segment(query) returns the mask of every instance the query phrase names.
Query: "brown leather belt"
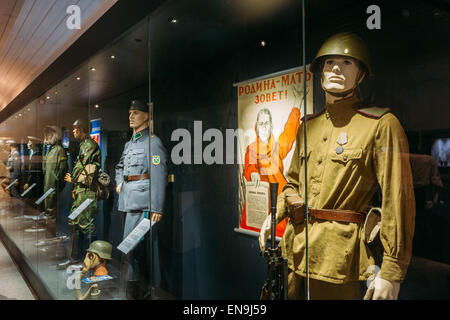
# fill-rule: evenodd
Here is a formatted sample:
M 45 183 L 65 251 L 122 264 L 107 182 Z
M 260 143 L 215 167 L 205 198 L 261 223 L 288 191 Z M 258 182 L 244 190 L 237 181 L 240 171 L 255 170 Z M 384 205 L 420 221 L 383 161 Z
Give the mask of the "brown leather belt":
M 343 222 L 362 223 L 365 219 L 365 215 L 352 210 L 327 209 L 309 209 L 310 216 L 316 219 L 336 221 Z
M 125 182 L 133 181 L 137 181 L 146 179 L 150 179 L 150 175 L 147 173 L 148 174 L 135 175 L 127 176 L 123 176 Z

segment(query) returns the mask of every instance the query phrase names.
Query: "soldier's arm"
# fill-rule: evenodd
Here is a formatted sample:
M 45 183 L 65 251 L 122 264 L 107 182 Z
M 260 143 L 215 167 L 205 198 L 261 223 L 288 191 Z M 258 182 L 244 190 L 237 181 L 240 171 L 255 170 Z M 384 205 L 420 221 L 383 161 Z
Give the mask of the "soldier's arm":
M 121 157 L 118 164 L 116 165 L 115 170 L 115 177 L 116 185 L 118 186 L 123 183 L 123 173 L 125 153 L 128 145 L 128 142 L 127 142 L 124 147 Z
M 403 281 L 409 264 L 412 252 L 412 242 L 415 220 L 415 205 L 411 169 L 409 159 L 409 150 L 406 136 L 398 120 L 391 114 L 386 114 L 379 120 L 373 152 L 374 156 L 374 165 L 378 182 L 382 191 L 382 211 L 380 237 L 384 250 L 383 260 L 380 272 L 380 278 L 392 281 Z
M 64 148 L 62 147 L 61 147 L 57 156 L 56 166 L 56 179 L 59 181 L 63 181 L 65 175 L 68 171 L 68 166 L 67 159 L 68 161 L 67 155 Z
M 165 197 L 167 181 L 167 153 L 159 138 L 152 138 L 155 142 L 151 147 L 152 156 L 151 161 L 151 213 L 163 214 L 163 208 Z M 159 157 L 159 163 L 155 164 L 153 160 L 153 156 Z

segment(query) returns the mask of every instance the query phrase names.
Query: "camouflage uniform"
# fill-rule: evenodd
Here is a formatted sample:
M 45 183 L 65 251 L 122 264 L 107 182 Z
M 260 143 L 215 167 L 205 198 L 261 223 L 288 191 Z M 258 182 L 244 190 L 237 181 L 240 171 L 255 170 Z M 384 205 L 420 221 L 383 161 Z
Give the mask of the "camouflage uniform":
M 73 226 L 78 226 L 78 229 L 85 234 L 94 232 L 95 226 L 95 220 L 98 210 L 96 195 L 96 184 L 93 178 L 93 174 L 87 175 L 83 182 L 78 182 L 78 179 L 86 169 L 86 165 L 94 165 L 97 172 L 100 167 L 101 155 L 97 142 L 90 138 L 86 138 L 80 145 L 80 151 L 72 173 L 72 181 L 74 185 L 74 200 L 71 208 L 71 212 L 77 209 L 86 199 L 90 199 L 95 200 L 74 220 L 70 220 L 69 224 Z

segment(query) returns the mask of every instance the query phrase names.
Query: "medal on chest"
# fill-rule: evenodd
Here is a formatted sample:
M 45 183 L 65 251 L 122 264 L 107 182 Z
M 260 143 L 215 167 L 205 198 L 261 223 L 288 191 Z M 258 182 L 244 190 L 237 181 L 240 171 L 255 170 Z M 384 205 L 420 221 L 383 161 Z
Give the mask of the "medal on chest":
M 338 137 L 337 142 L 338 146 L 339 145 L 336 149 L 336 154 L 342 154 L 344 152 L 344 148 L 343 145 L 347 144 L 348 140 L 347 138 L 347 134 L 348 133 L 344 132 Z

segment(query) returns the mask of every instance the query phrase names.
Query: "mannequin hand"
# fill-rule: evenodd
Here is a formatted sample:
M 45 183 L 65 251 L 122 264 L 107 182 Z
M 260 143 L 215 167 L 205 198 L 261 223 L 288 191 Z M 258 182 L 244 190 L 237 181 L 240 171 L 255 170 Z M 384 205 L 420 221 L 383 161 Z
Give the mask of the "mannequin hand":
M 27 184 L 25 184 L 23 188 L 24 191 L 28 189 L 29 185 Z
M 64 182 L 65 181 L 69 183 L 71 183 L 72 182 L 71 175 L 68 173 L 67 172 L 64 178 Z
M 120 183 L 116 188 L 116 193 L 119 194 L 120 194 L 120 190 L 121 190 L 122 183 Z
M 17 182 L 14 182 L 14 186 L 17 187 L 19 185 L 19 181 L 15 181 Z
M 364 297 L 364 300 L 397 300 L 400 287 L 400 283 L 398 282 L 386 280 L 378 276 L 377 275 L 371 283 Z
M 157 212 L 152 212 L 151 215 L 151 221 L 155 222 L 159 222 L 162 218 L 162 214 L 156 213 Z
M 304 220 L 304 203 L 297 193 L 287 193 L 285 197 L 285 204 L 289 213 L 289 215 L 292 221 L 297 224 L 302 223 Z
M 271 215 L 268 215 L 263 224 L 260 231 L 259 242 L 261 252 L 264 252 L 265 250 L 266 242 L 270 234 L 271 230 Z

